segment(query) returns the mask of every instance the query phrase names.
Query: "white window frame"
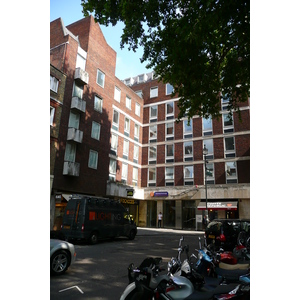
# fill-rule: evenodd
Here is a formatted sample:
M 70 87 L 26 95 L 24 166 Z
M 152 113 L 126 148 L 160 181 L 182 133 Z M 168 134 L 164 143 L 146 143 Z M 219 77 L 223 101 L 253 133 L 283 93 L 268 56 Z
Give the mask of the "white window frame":
M 154 167 L 152 168 L 148 168 L 148 186 L 156 186 L 156 168 Z M 150 172 L 151 172 L 155 175 L 153 176 L 154 178 L 150 180 L 149 177 L 150 179 Z
M 132 176 L 132 185 L 137 186 L 138 180 L 138 169 L 137 167 L 133 167 Z
M 57 93 L 58 89 L 59 80 L 55 77 L 51 75 L 50 76 L 50 89 L 56 93 Z
M 174 155 L 175 149 L 174 144 L 166 144 L 165 147 L 165 161 L 166 163 L 170 162 L 174 162 Z M 169 155 L 168 152 L 168 148 L 172 148 L 172 155 Z
M 193 159 L 193 141 L 187 141 L 183 143 L 183 149 L 184 157 L 184 161 L 192 161 Z M 191 153 L 186 153 L 186 147 L 189 147 L 191 144 L 191 149 L 192 149 Z
M 140 116 L 140 107 L 141 107 L 139 103 L 136 102 L 135 107 L 135 114 L 138 116 Z
M 165 134 L 166 140 L 173 140 L 174 138 L 174 122 L 168 122 L 170 123 L 165 123 L 165 131 L 166 129 Z M 169 133 L 168 132 L 168 128 L 172 128 L 173 129 L 171 134 Z
M 183 170 L 184 174 L 184 185 L 193 185 L 194 181 L 194 165 L 185 165 Z M 189 177 L 188 174 L 187 170 L 191 170 L 189 169 L 192 168 L 192 172 L 190 173 L 192 173 Z
M 229 137 L 224 137 L 224 157 L 226 158 L 230 157 L 234 157 L 236 156 L 235 151 L 235 137 L 233 136 L 227 136 Z M 233 139 L 233 149 L 227 149 L 226 144 L 226 140 L 230 140 L 228 139 Z
M 150 106 L 149 109 L 149 118 L 150 122 L 154 122 L 157 121 L 158 109 L 158 105 L 152 105 L 154 106 Z
M 115 152 L 117 156 L 118 141 L 118 135 L 113 133 L 111 135 L 111 150 Z
M 121 174 L 122 178 L 121 176 L 123 182 L 127 182 L 128 174 L 128 164 L 126 163 L 122 163 L 122 176 Z
M 202 119 L 202 128 L 203 136 L 212 135 L 213 129 L 213 125 L 211 116 L 210 115 L 207 119 L 203 118 Z M 206 128 L 204 128 L 205 126 L 203 125 L 208 124 L 209 124 L 210 122 L 211 126 Z
M 138 161 L 139 157 L 139 146 L 138 145 L 134 145 L 133 158 L 134 160 Z
M 166 108 L 166 119 L 173 119 L 174 117 L 174 102 L 167 102 L 166 105 L 165 110 Z M 172 107 L 172 112 L 170 113 L 168 113 L 168 106 L 171 105 Z
M 93 169 L 97 169 L 98 159 L 98 152 L 93 150 L 90 150 L 89 153 L 88 167 Z
M 165 167 L 165 185 L 168 186 L 173 186 L 174 184 L 174 176 L 175 168 L 172 166 L 168 167 Z M 172 170 L 172 172 L 169 171 Z
M 103 98 L 97 95 L 95 95 L 94 98 L 94 110 L 98 111 L 98 112 L 102 113 L 103 105 Z
M 237 183 L 238 176 L 237 173 L 237 163 L 236 161 L 233 161 L 229 162 L 225 162 L 225 169 L 226 179 L 226 183 Z M 230 170 L 233 170 L 231 169 L 235 169 L 235 174 L 233 175 L 231 175 Z M 233 163 L 234 168 L 231 168 L 230 165 L 232 165 Z
M 79 113 L 75 113 L 71 111 L 70 112 L 68 126 L 70 128 L 72 128 L 79 129 L 80 119 L 80 115 Z
M 119 87 L 115 86 L 114 93 L 114 100 L 115 100 L 120 103 L 121 97 L 121 89 Z
M 203 166 L 204 182 L 205 184 L 205 180 L 207 180 L 207 184 L 213 184 L 215 183 L 214 170 L 214 163 L 210 163 L 210 162 L 206 164 L 207 170 L 211 169 L 212 171 L 212 175 L 208 175 L 206 174 L 205 169 L 205 163 Z M 207 179 L 206 177 L 207 176 Z
M 135 123 L 134 130 L 134 137 L 138 142 L 139 140 L 139 125 Z
M 190 119 L 190 126 L 186 125 L 188 124 L 188 120 L 186 119 L 187 120 L 183 120 L 183 132 L 184 138 L 189 138 L 193 137 L 193 121 L 194 120 Z M 188 129 L 190 130 L 187 130 Z
M 127 94 L 126 97 L 126 107 L 131 110 L 131 99 Z
M 214 159 L 214 146 L 213 139 L 207 139 L 203 140 L 203 147 L 204 149 L 204 145 L 208 151 L 207 155 L 206 156 L 207 159 Z
M 79 97 L 77 98 L 82 99 L 83 97 L 83 91 L 84 87 L 80 85 L 79 85 L 75 82 L 74 81 L 72 93 L 72 97 Z
M 81 55 L 82 54 L 77 53 L 76 66 L 76 68 L 79 68 L 85 71 L 86 62 L 86 58 Z
M 125 116 L 124 125 L 124 132 L 128 133 L 129 136 L 130 133 L 130 119 L 126 117 Z
M 124 138 L 123 147 L 123 157 L 125 156 L 128 160 L 129 150 L 129 141 L 125 139 Z
M 154 163 L 156 163 L 157 157 L 157 146 L 149 146 L 148 157 L 148 164 L 151 164 L 151 162 Z
M 157 125 L 150 125 L 149 128 L 149 141 L 152 142 L 150 141 L 155 142 L 157 139 Z M 155 130 L 150 129 L 152 128 L 155 128 Z
M 151 87 L 150 90 L 150 98 L 158 97 L 158 86 L 154 87 Z
M 225 125 L 225 122 L 230 120 L 228 120 L 228 116 L 229 114 L 227 113 L 225 114 L 223 114 L 222 117 L 223 133 L 230 133 L 234 132 L 234 123 L 233 116 L 232 114 L 232 118 L 231 120 L 232 124 Z
M 116 179 L 116 174 L 117 160 L 112 158 L 110 158 L 109 167 L 109 178 L 110 180 L 115 181 Z
M 143 95 L 142 90 L 138 90 L 140 91 L 135 91 L 136 94 L 141 98 L 143 98 Z
M 94 139 L 99 140 L 100 140 L 101 125 L 98 123 L 94 121 L 92 121 L 91 137 Z
M 166 86 L 166 95 L 171 95 L 174 90 L 174 88 L 171 84 L 167 83 Z M 167 91 L 171 89 L 171 90 L 173 91 L 169 92 Z
M 50 126 L 53 126 L 54 122 L 55 111 L 55 107 L 51 106 L 50 107 Z
M 96 83 L 103 88 L 104 88 L 105 82 L 105 72 L 104 74 L 101 70 L 97 69 Z M 99 79 L 101 80 L 100 83 L 98 81 L 99 75 L 103 78 Z
M 119 127 L 119 119 L 120 115 L 118 111 L 117 110 L 113 110 L 113 116 L 112 121 L 113 119 L 113 125 L 115 125 L 118 129 Z M 118 119 L 116 123 L 114 119 L 115 115 L 119 116 L 116 118 Z

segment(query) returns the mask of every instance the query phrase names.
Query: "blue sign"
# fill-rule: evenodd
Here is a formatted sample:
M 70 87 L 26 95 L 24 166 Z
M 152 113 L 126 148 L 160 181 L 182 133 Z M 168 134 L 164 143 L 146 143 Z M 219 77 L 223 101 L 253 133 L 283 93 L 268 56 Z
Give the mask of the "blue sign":
M 167 197 L 168 196 L 168 192 L 154 192 L 154 197 Z

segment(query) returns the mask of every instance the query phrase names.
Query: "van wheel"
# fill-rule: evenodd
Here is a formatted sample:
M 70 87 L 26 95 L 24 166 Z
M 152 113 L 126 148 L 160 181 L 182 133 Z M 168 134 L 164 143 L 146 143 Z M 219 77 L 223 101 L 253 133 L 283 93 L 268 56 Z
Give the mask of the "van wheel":
M 92 232 L 90 238 L 90 243 L 94 245 L 95 244 L 96 244 L 98 240 L 98 236 L 97 232 Z
M 131 241 L 132 240 L 135 238 L 136 234 L 135 230 L 132 229 L 129 234 L 128 237 Z

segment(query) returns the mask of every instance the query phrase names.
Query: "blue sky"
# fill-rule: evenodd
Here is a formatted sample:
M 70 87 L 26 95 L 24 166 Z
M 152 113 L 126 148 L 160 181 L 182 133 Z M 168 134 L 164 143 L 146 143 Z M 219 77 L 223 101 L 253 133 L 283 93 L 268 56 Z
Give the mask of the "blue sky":
M 143 73 L 147 73 L 152 70 L 146 69 L 146 63 L 141 64 L 140 59 L 143 53 L 143 49 L 140 47 L 136 52 L 130 51 L 125 46 L 121 51 L 120 46 L 120 42 L 122 33 L 123 25 L 122 23 L 118 23 L 116 26 L 112 27 L 113 26 L 106 27 L 102 25 L 100 27 L 103 33 L 108 44 L 117 52 L 116 73 L 115 75 L 122 80 L 132 76 L 136 76 Z M 81 0 L 50 0 L 50 22 L 60 17 L 61 17 L 63 21 L 65 26 L 84 18 L 82 11 Z

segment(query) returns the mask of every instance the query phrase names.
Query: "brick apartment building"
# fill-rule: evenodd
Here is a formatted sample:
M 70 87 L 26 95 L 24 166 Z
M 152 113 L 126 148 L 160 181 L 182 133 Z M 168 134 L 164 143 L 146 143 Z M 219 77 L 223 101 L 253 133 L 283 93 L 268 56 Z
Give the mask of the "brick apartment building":
M 85 194 L 112 198 L 120 201 L 130 212 L 139 226 L 156 226 L 158 212 L 163 212 L 163 226 L 173 228 L 196 228 L 201 220 L 206 201 L 205 186 L 207 187 L 207 199 L 210 217 L 231 217 L 250 218 L 250 112 L 249 103 L 241 107 L 242 123 L 235 112 L 232 121 L 227 118 L 226 101 L 219 104 L 223 117 L 219 120 L 205 120 L 195 116 L 188 125 L 187 118 L 178 123 L 175 122 L 178 112 L 176 104 L 177 98 L 171 98 L 172 86 L 158 81 L 152 72 L 122 81 L 115 77 L 116 53 L 106 42 L 99 25 L 95 23 L 93 17 L 89 16 L 66 27 L 60 18 L 50 23 L 50 64 L 66 76 L 65 89 L 63 100 L 59 102 L 61 114 L 51 195 L 50 225 L 58 227 L 65 205 L 72 194 Z M 204 177 L 205 167 L 202 151 L 204 144 L 208 150 L 206 186 Z M 50 70 L 50 81 L 55 74 Z M 57 109 L 51 118 L 56 118 Z M 58 87 L 62 83 L 58 77 Z M 51 94 L 54 99 L 58 97 Z

